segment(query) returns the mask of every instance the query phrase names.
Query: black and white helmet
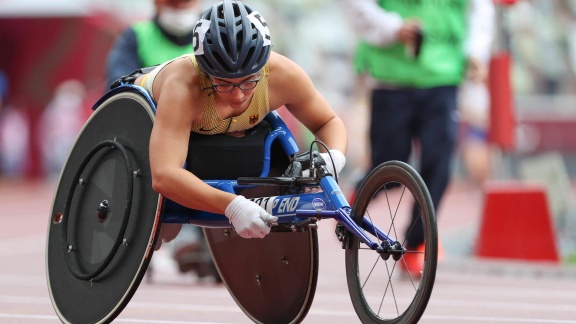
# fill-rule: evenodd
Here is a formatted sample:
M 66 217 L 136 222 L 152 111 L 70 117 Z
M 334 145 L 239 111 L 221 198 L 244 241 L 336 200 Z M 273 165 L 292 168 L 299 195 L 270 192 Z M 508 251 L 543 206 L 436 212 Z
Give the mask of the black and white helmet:
M 271 50 L 271 39 L 267 23 L 259 13 L 246 4 L 240 1 L 224 0 L 214 5 L 203 13 L 200 19 L 195 26 L 193 43 L 196 60 L 204 72 L 220 78 L 241 78 L 257 72 L 265 65 L 269 58 Z

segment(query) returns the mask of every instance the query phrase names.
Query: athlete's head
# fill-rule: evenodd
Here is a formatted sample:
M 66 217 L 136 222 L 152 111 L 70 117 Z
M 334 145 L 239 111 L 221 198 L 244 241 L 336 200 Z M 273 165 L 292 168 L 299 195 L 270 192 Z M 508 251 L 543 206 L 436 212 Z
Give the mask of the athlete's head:
M 269 58 L 271 50 L 270 32 L 267 24 L 261 15 L 243 2 L 230 0 L 225 0 L 214 5 L 204 12 L 194 28 L 194 52 L 197 62 L 204 72 L 219 78 L 227 78 L 231 79 L 240 78 L 256 73 L 263 67 Z

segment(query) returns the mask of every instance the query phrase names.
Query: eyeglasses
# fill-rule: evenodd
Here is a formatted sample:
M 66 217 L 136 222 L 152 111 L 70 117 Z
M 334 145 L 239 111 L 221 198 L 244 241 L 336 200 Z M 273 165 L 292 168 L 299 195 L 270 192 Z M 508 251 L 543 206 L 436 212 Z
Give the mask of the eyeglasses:
M 249 90 L 254 89 L 257 85 L 258 81 L 260 80 L 258 75 L 258 78 L 254 80 L 248 80 L 237 83 L 215 84 L 213 82 L 211 77 L 209 77 L 212 87 L 216 91 L 220 93 L 225 93 L 233 91 L 234 87 L 237 87 L 242 90 Z

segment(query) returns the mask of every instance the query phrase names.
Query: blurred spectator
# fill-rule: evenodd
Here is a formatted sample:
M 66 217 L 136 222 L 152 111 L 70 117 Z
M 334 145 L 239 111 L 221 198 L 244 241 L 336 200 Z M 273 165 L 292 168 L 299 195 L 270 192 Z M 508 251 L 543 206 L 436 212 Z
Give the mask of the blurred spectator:
M 5 72 L 0 70 L 0 173 L 6 177 L 21 177 L 26 170 L 29 147 L 29 122 L 24 113 L 9 103 L 8 97 L 9 89 L 9 81 Z
M 108 85 L 122 76 L 141 68 L 156 65 L 182 55 L 193 52 L 192 41 L 192 31 L 195 23 L 198 19 L 200 14 L 200 0 L 154 0 L 155 12 L 151 20 L 137 22 L 125 29 L 116 41 L 107 58 L 107 81 Z
M 488 138 L 490 95 L 485 82 L 480 81 L 466 80 L 460 88 L 458 100 L 458 105 L 460 113 L 460 136 L 459 149 L 466 174 L 471 181 L 479 187 L 490 177 L 491 150 Z
M 540 94 L 547 95 L 570 94 L 576 93 L 576 39 L 573 32 L 576 27 L 576 2 L 572 0 L 551 1 L 547 0 L 532 0 L 530 1 L 519 1 L 513 6 L 507 9 L 506 21 L 511 37 L 511 46 L 514 57 L 513 63 L 514 67 L 513 79 L 515 91 L 519 94 L 531 95 Z
M 419 162 L 419 171 L 429 190 L 434 205 L 437 209 L 449 182 L 453 151 L 457 135 L 457 99 L 458 87 L 467 72 L 471 80 L 483 80 L 486 76 L 486 65 L 490 52 L 493 24 L 494 10 L 492 0 L 450 1 L 402 1 L 348 0 L 353 25 L 361 38 L 355 61 L 357 70 L 367 74 L 372 89 L 370 127 L 371 168 L 390 160 L 408 161 L 411 153 L 413 141 L 417 143 Z M 423 254 L 407 254 L 402 268 L 418 276 L 422 270 Z M 418 235 L 408 235 L 406 245 L 408 249 L 422 250 L 422 231 L 409 231 Z M 416 210 L 413 215 L 413 229 L 423 228 Z
M 176 57 L 193 52 L 193 28 L 201 13 L 200 0 L 154 0 L 155 12 L 151 20 L 136 23 L 130 26 L 119 36 L 109 54 L 107 61 L 107 80 L 109 84 L 121 77 L 141 68 L 157 65 Z M 196 273 L 200 277 L 213 277 L 216 281 L 220 279 L 205 242 L 202 229 L 192 225 L 184 224 L 177 238 L 168 245 L 172 248 L 173 256 L 178 265 L 179 271 L 183 273 L 190 272 Z
M 88 109 L 85 104 L 86 88 L 80 81 L 74 80 L 68 80 L 63 82 L 56 88 L 54 96 L 45 109 L 41 117 L 38 125 L 38 129 L 41 157 L 44 174 L 51 179 L 57 179 L 80 130 L 85 122 L 87 114 L 84 109 Z
M 0 112 L 2 111 L 4 106 L 7 102 L 9 87 L 8 82 L 8 78 L 6 74 L 3 70 L 0 70 Z

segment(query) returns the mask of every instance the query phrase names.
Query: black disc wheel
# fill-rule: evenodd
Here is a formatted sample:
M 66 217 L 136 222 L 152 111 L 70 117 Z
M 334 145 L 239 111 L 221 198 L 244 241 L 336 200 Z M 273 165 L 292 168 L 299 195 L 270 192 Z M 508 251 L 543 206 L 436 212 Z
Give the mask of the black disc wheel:
M 366 232 L 379 246 L 379 251 L 372 250 L 353 235 L 348 235 L 347 241 L 346 258 L 347 283 L 354 308 L 363 323 L 417 323 L 425 310 L 431 295 L 435 279 L 438 249 L 437 227 L 434 209 L 427 187 L 417 172 L 408 164 L 398 161 L 390 161 L 380 165 L 371 171 L 362 184 L 357 193 L 352 210 L 353 219 L 359 224 L 372 224 L 390 239 L 385 239 L 369 226 L 365 226 Z
M 109 323 L 123 310 L 135 292 L 149 264 L 161 224 L 161 198 L 152 188 L 148 152 L 149 140 L 154 118 L 152 106 L 137 92 L 121 92 L 104 101 L 93 113 L 79 134 L 62 171 L 56 191 L 49 220 L 46 253 L 46 266 L 48 289 L 54 309 L 62 323 Z
M 228 229 L 204 228 L 205 235 L 212 257 L 222 279 L 229 292 L 243 312 L 255 323 L 301 323 L 308 313 L 314 298 L 318 277 L 319 258 L 317 229 L 312 228 L 299 232 L 272 232 L 262 239 L 245 239 Z M 245 189 L 241 194 L 247 197 L 260 197 L 278 194 L 278 188 L 272 187 L 259 187 L 261 188 Z

